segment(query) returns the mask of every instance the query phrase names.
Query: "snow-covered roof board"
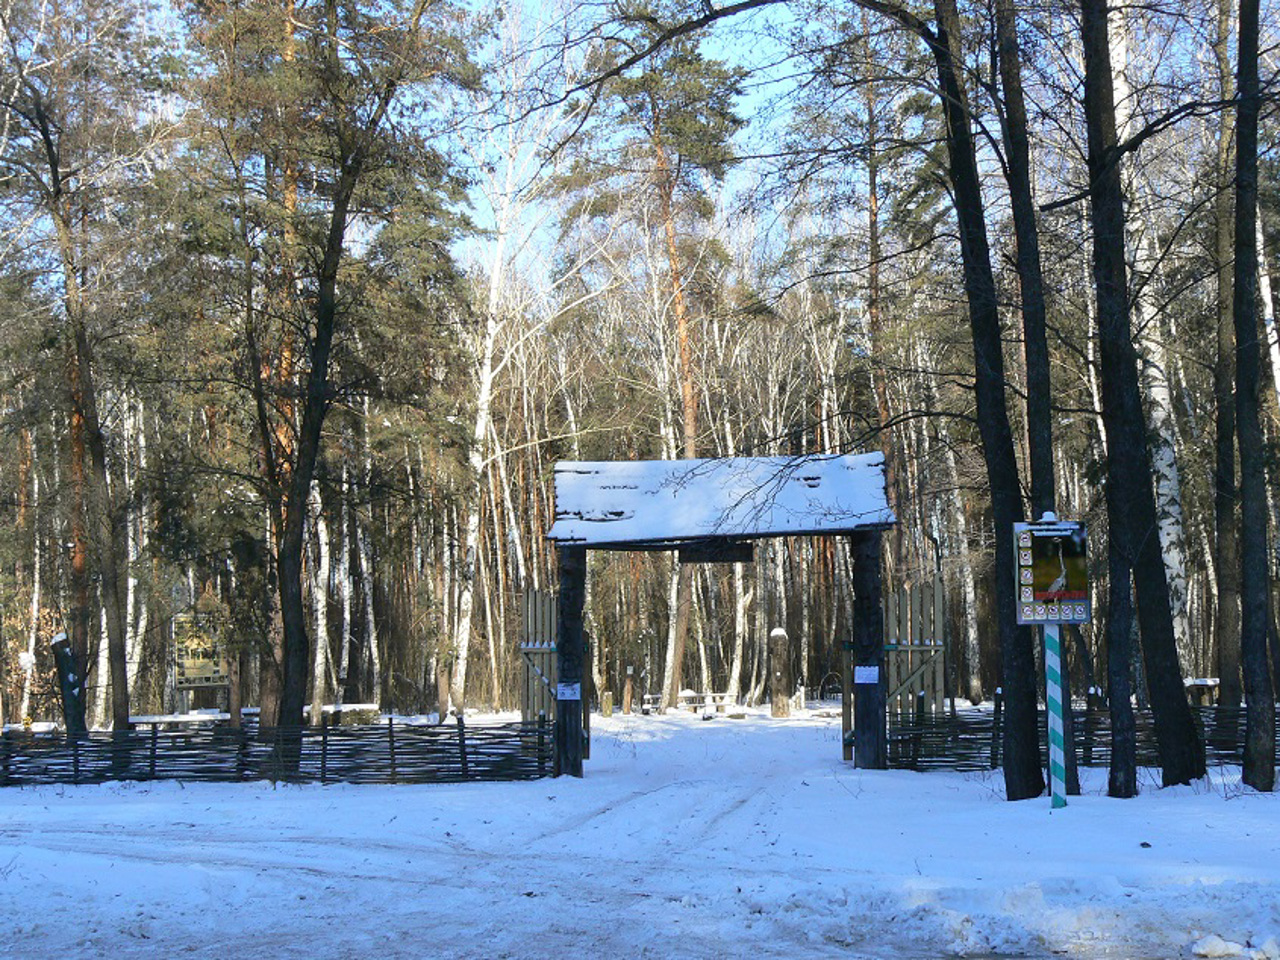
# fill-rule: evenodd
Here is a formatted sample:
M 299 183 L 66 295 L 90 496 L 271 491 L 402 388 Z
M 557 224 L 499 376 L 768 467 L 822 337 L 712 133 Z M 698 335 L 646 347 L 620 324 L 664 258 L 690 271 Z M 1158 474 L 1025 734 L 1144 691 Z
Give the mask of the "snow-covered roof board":
M 826 455 L 649 461 L 588 462 L 562 461 L 555 466 L 556 514 L 548 539 L 594 547 L 673 544 L 716 538 L 747 539 L 785 535 L 846 533 L 886 527 L 896 522 L 886 500 L 883 454 Z

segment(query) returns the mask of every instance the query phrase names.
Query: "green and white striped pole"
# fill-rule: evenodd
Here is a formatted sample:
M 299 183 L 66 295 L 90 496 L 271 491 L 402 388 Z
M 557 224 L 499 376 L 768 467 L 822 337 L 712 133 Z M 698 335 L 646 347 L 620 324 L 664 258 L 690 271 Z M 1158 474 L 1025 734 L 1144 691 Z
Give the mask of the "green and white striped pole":
M 1060 628 L 1058 623 L 1051 623 L 1044 626 L 1047 715 L 1051 801 L 1052 808 L 1065 807 L 1065 750 L 1061 666 Z

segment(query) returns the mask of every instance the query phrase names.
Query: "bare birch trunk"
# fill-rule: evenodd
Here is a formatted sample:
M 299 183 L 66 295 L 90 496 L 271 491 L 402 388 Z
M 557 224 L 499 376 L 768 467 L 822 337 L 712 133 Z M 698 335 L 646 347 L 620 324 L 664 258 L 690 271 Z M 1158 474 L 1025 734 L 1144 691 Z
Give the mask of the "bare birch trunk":
M 127 623 L 126 664 L 130 702 L 134 701 L 145 639 L 149 622 L 149 602 L 141 589 L 134 565 L 143 561 L 148 549 L 148 529 L 145 513 L 138 505 L 128 508 L 126 520 L 127 594 L 126 599 Z M 145 418 L 142 401 L 138 400 L 136 405 L 129 405 L 126 422 L 126 433 L 132 436 L 137 460 L 136 473 L 145 475 L 148 468 Z M 126 459 L 126 489 L 133 489 L 129 463 Z
M 93 699 L 90 711 L 90 729 L 106 729 L 107 697 L 109 690 L 110 667 L 109 656 L 109 645 L 107 641 L 107 627 L 105 610 L 100 609 L 99 622 L 99 633 L 97 647 L 97 664 L 95 672 L 96 682 L 93 689 Z
M 754 592 L 745 588 L 745 564 L 735 563 L 733 567 L 733 586 L 735 601 L 733 653 L 728 684 L 728 692 L 737 702 L 742 696 L 741 683 L 745 641 L 748 630 L 748 616 Z
M 31 477 L 32 537 L 33 564 L 32 569 L 32 590 L 30 606 L 30 623 L 27 637 L 26 662 L 24 666 L 19 722 L 30 716 L 30 705 L 35 655 L 39 636 L 43 578 L 42 573 L 41 514 L 37 435 L 33 429 L 31 447 Z
M 1125 188 L 1137 216 L 1126 218 L 1128 252 L 1137 289 L 1132 296 L 1154 481 L 1159 536 L 1167 576 L 1177 649 L 1184 668 L 1193 661 L 1188 613 L 1187 565 L 1180 476 L 1176 453 L 1177 443 L 1172 392 L 1168 372 L 1171 360 L 1153 291 L 1159 261 L 1150 191 L 1133 164 Z M 1128 77 L 1130 66 L 1130 35 L 1123 11 L 1115 11 L 1108 19 L 1112 53 L 1112 68 L 1118 137 L 1123 141 L 1133 133 L 1133 92 Z
M 1271 276 L 1265 251 L 1265 240 L 1261 212 L 1260 208 L 1256 220 L 1256 239 L 1258 255 L 1258 285 L 1263 324 L 1267 342 L 1269 363 L 1273 389 L 1278 402 L 1280 402 L 1280 336 L 1277 331 Z
M 375 611 L 375 561 L 370 526 L 373 520 L 371 491 L 372 479 L 372 459 L 367 430 L 368 418 L 368 397 L 364 399 L 361 444 L 361 487 L 365 498 L 369 500 L 370 517 L 369 524 L 364 523 L 359 510 L 355 511 L 352 520 L 355 529 L 356 547 L 359 558 L 362 596 L 366 629 L 366 655 L 370 670 L 370 694 L 372 702 L 382 706 L 382 665 Z M 410 525 L 411 533 L 416 527 L 416 522 Z M 415 566 L 415 576 L 421 570 Z
M 349 467 L 344 456 L 342 472 L 339 514 L 339 552 L 336 576 L 340 599 L 340 612 L 338 663 L 334 696 L 335 710 L 339 710 L 343 702 L 348 675 L 352 637 L 352 608 L 351 541 L 350 529 L 355 520 L 355 512 L 350 505 Z
M 330 577 L 330 558 L 329 533 L 318 485 L 312 483 L 309 499 L 312 526 L 317 540 L 317 562 L 313 568 L 312 595 L 314 622 L 314 646 L 312 672 L 312 693 L 310 717 L 312 725 L 320 726 L 327 679 L 329 648 L 328 609 L 328 596 Z

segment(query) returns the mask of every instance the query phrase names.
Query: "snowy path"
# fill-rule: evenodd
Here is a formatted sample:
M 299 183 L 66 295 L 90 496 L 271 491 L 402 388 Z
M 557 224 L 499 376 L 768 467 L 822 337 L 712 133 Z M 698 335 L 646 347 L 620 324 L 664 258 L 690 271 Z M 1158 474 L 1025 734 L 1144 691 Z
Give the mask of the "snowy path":
M 915 958 L 950 956 L 1178 957 L 1212 946 L 1280 938 L 1280 798 L 1244 793 L 1229 777 L 1194 788 L 1148 792 L 1128 803 L 1090 794 L 1051 814 L 1047 802 L 1003 803 L 998 777 L 855 771 L 839 762 L 838 721 L 828 717 L 700 721 L 686 716 L 595 719 L 593 753 L 584 781 L 410 787 L 133 784 L 0 791 L 0 957 L 220 957 L 776 957 Z

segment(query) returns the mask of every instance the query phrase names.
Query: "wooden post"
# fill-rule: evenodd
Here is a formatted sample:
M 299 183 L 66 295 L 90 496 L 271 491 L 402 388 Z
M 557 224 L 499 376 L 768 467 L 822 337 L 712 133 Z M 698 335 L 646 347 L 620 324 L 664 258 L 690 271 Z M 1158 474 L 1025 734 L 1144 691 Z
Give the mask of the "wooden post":
M 590 739 L 591 703 L 596 699 L 596 693 L 594 685 L 594 675 L 590 667 L 592 656 L 590 645 L 584 630 L 583 654 L 582 705 L 582 728 L 583 760 L 590 760 Z
M 854 675 L 855 698 L 854 707 L 854 762 L 858 768 L 883 769 L 887 767 L 886 692 L 884 670 L 882 591 L 880 555 L 881 536 L 878 531 L 853 534 L 851 538 L 852 575 L 854 594 L 853 615 Z
M 777 627 L 770 631 L 768 645 L 770 685 L 771 716 L 777 718 L 785 718 L 790 716 L 790 704 L 791 686 L 789 680 L 789 660 L 788 635 L 783 627 Z
M 537 719 L 537 750 L 538 768 L 539 776 L 545 775 L 546 769 L 545 731 L 546 727 L 546 713 L 540 712 Z
M 624 715 L 630 715 L 632 711 L 632 705 L 634 693 L 633 666 L 627 666 L 626 671 L 626 676 L 622 704 L 622 711 Z
M 241 662 L 242 652 L 238 649 L 232 651 L 228 657 L 228 702 L 229 724 L 232 729 L 240 729 L 242 725 L 242 711 Z
M 1002 688 L 997 687 L 994 694 L 994 706 L 990 753 L 990 769 L 997 769 L 1000 765 L 1000 753 L 1003 698 Z
M 394 726 L 394 719 L 388 716 L 388 738 L 391 782 L 395 783 L 398 781 L 396 760 Z
M 465 732 L 464 720 L 462 712 L 460 710 L 457 715 L 457 727 L 461 775 L 463 779 L 469 778 L 469 770 Z
M 559 590 L 557 641 L 558 677 L 556 686 L 557 706 L 554 736 L 556 748 L 557 775 L 583 776 L 582 682 L 584 663 L 583 612 L 586 587 L 586 547 L 562 543 L 558 546 Z
M 853 643 L 845 640 L 842 644 L 842 672 L 841 676 L 842 692 L 841 710 L 842 718 L 842 760 L 847 761 L 853 760 L 853 715 L 852 711 L 853 697 L 852 667 L 853 659 Z
M 326 784 L 327 778 L 327 746 L 329 722 L 329 717 L 322 714 L 321 731 L 320 781 L 322 786 Z

